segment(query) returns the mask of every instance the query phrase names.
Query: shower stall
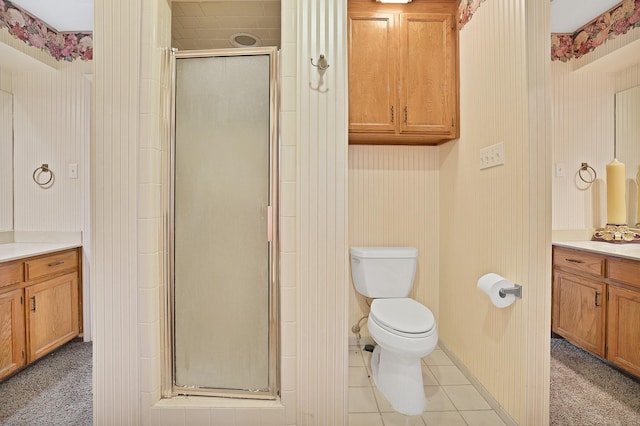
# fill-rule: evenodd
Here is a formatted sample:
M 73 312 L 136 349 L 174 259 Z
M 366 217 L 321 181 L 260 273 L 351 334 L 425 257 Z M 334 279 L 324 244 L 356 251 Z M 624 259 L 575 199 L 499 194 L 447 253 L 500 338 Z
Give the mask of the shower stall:
M 171 90 L 168 195 L 167 245 L 169 249 L 167 263 L 165 357 L 163 396 L 197 395 L 267 399 L 274 399 L 278 392 L 278 317 L 278 242 L 277 238 L 278 172 L 278 53 L 276 48 L 245 48 L 202 51 L 171 52 Z

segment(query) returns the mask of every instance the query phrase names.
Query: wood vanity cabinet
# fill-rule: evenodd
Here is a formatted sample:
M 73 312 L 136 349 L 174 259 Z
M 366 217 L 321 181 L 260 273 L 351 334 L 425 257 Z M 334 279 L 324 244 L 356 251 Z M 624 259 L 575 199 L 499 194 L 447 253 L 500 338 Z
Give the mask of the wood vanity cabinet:
M 640 261 L 624 259 L 613 256 L 554 246 L 553 251 L 552 326 L 552 331 L 564 337 L 573 343 L 605 359 L 632 374 L 640 377 Z
M 80 290 L 80 249 L 73 249 L 0 264 L 0 381 L 79 335 L 81 329 Z M 8 275 L 9 268 L 12 272 L 11 280 L 5 280 Z
M 0 293 L 0 379 L 9 375 L 20 369 L 24 366 L 26 361 L 25 346 L 25 331 L 24 320 L 23 297 L 22 288 Z
M 459 137 L 458 76 L 458 34 L 456 16 L 457 2 L 415 1 L 405 5 L 382 4 L 370 1 L 364 2 L 351 0 L 348 5 L 349 126 L 349 143 L 370 144 L 415 144 L 434 145 Z
M 640 377 L 640 262 L 617 259 L 610 259 L 608 263 L 608 275 L 610 280 L 626 285 L 622 286 L 614 285 L 609 285 L 608 316 L 608 359 L 615 364 L 633 374 Z
M 603 295 L 606 295 L 605 284 L 600 282 L 556 270 L 554 274 L 553 301 L 553 331 L 591 352 L 601 357 L 605 356 L 605 331 L 606 311 L 602 303 Z

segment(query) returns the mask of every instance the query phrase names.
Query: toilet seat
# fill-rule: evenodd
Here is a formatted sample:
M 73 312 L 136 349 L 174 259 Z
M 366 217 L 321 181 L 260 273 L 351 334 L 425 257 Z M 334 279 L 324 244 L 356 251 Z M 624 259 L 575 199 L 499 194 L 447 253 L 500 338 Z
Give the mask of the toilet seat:
M 392 298 L 388 299 L 375 299 L 371 305 L 369 318 L 382 328 L 389 332 L 403 337 L 412 338 L 422 338 L 430 336 L 435 330 L 435 320 L 431 311 L 423 305 L 413 299 L 407 298 Z

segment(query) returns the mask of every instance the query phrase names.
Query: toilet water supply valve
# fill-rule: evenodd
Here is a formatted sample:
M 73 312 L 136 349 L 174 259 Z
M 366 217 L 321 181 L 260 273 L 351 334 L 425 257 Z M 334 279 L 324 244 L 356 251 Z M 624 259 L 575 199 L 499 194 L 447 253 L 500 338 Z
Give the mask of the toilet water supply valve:
M 356 337 L 360 338 L 359 332 L 360 334 L 361 327 L 360 325 L 363 320 L 369 317 L 366 315 L 359 319 L 360 320 L 356 323 L 358 324 L 353 325 L 351 331 L 355 334 L 359 336 Z

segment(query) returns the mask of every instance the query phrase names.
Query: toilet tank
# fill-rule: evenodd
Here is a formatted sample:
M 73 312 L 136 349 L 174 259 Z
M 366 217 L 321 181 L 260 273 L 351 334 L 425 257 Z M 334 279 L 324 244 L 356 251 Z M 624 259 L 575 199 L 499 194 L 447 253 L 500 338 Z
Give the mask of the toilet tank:
M 359 293 L 369 298 L 390 298 L 407 297 L 412 287 L 415 275 L 418 250 L 413 247 L 351 247 L 350 251 L 351 257 L 351 269 L 354 285 Z

